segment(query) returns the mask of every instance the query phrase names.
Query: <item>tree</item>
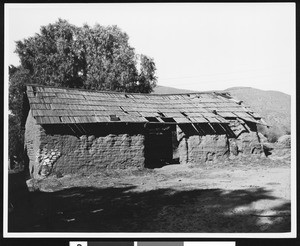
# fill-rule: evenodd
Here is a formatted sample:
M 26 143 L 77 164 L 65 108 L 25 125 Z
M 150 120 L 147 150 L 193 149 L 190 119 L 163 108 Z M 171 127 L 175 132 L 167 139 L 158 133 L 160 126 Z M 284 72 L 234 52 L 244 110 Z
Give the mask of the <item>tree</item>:
M 137 88 L 136 92 L 146 93 L 153 90 L 153 89 L 156 85 L 155 68 L 155 64 L 152 58 L 150 58 L 144 55 L 141 55 L 141 67 L 139 76 L 138 89 Z
M 65 20 L 60 19 L 56 22 L 40 28 L 40 32 L 29 38 L 16 42 L 16 52 L 20 59 L 21 64 L 19 67 L 9 66 L 9 108 L 11 113 L 9 120 L 9 152 L 11 157 L 15 155 L 22 159 L 22 152 L 19 147 L 23 145 L 23 133 L 21 126 L 23 96 L 26 84 L 37 84 L 61 87 L 80 88 L 95 90 L 105 90 L 129 92 L 151 93 L 156 84 L 155 65 L 153 59 L 143 55 L 137 55 L 133 47 L 129 46 L 129 39 L 128 35 L 116 26 L 103 26 L 96 24 L 93 28 L 85 24 L 83 27 L 78 27 L 69 23 Z
M 13 115 L 9 115 L 9 157 L 12 164 L 15 165 L 16 162 L 22 164 L 24 144 L 24 132 L 21 128 L 20 125 L 20 121 L 19 121 L 17 116 Z
M 17 120 L 21 121 L 23 101 L 23 95 L 25 91 L 25 88 L 26 84 L 30 83 L 30 75 L 28 70 L 20 66 L 19 67 L 11 66 L 9 68 L 9 109 L 11 113 L 11 115 L 17 116 Z
M 141 71 L 138 71 L 137 66 L 138 55 L 135 54 L 135 50 L 128 44 L 129 37 L 116 26 L 109 26 L 105 27 L 97 24 L 92 28 L 86 24 L 82 27 L 77 27 L 64 20 L 59 19 L 56 23 L 41 27 L 40 33 L 32 37 L 16 43 L 16 53 L 20 56 L 21 66 L 29 71 L 31 83 L 59 86 L 83 88 L 97 90 L 107 90 L 129 92 L 134 92 L 151 93 L 156 84 L 155 69 L 155 64 L 152 59 L 142 54 Z M 148 85 L 143 87 L 140 85 Z
M 24 138 L 23 140 L 24 132 L 21 127 L 22 111 L 23 95 L 25 91 L 25 86 L 29 81 L 29 71 L 21 67 L 9 66 L 9 111 L 10 109 L 9 116 L 9 155 L 12 166 L 16 163 L 23 164 L 22 161 L 24 158 L 24 154 L 23 150 L 24 146 Z

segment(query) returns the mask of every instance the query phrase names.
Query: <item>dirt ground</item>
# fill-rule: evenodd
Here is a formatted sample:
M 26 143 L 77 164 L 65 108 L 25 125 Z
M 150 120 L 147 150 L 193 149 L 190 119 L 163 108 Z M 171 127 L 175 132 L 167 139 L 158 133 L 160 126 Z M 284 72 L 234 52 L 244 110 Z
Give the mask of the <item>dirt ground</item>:
M 15 175 L 10 177 L 10 200 L 15 208 L 9 214 L 9 231 L 66 232 L 286 232 L 290 231 L 291 211 L 290 156 L 274 158 L 242 158 L 216 163 L 208 163 L 204 165 L 168 165 L 158 169 L 139 170 L 107 171 L 88 176 L 80 175 L 66 175 L 60 178 L 50 177 L 38 183 L 40 191 L 30 192 L 17 181 L 23 177 Z

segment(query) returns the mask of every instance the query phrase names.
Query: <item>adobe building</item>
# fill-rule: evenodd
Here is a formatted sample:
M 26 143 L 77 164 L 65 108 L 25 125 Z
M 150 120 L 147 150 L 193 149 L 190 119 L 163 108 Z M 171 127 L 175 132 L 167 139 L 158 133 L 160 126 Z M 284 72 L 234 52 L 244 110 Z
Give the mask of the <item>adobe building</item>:
M 87 174 L 110 168 L 124 169 L 129 168 L 150 168 L 159 167 L 169 163 L 178 163 L 182 164 L 193 163 L 198 165 L 211 164 L 228 156 L 247 155 L 263 155 L 263 150 L 257 129 L 257 124 L 265 124 L 261 117 L 239 101 L 234 100 L 228 93 L 221 92 L 162 95 L 91 91 L 87 90 L 28 85 L 26 91 L 24 106 L 25 146 L 29 161 L 29 171 L 32 178 L 41 178 L 58 172 L 62 174 L 79 173 Z

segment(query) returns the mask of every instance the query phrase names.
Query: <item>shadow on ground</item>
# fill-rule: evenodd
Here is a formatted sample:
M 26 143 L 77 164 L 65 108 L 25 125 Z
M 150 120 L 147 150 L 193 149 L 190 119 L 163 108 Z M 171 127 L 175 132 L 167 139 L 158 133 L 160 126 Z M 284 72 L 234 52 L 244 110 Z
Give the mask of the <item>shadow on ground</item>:
M 290 204 L 286 203 L 274 210 L 285 215 L 270 217 L 267 225 L 262 225 L 259 216 L 253 211 L 242 213 L 231 213 L 235 208 L 248 205 L 261 200 L 273 200 L 278 199 L 270 195 L 269 191 L 261 188 L 230 191 L 218 189 L 200 189 L 178 192 L 171 189 L 160 189 L 143 192 L 136 192 L 133 185 L 123 188 L 109 188 L 81 187 L 71 188 L 55 192 L 28 192 L 25 185 L 14 186 L 14 178 L 10 178 L 10 185 L 9 200 L 14 205 L 14 209 L 9 215 L 9 232 L 130 232 L 283 232 L 290 231 Z

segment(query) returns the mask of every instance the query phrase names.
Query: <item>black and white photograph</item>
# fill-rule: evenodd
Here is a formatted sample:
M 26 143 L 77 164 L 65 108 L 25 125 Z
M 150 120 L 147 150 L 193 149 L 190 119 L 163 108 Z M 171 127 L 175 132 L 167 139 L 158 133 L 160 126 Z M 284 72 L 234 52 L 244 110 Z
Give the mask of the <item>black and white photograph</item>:
M 158 237 L 162 238 L 243 237 L 296 238 L 296 22 L 295 3 L 278 3 L 131 3 L 5 4 L 5 12 L 4 147 L 4 205 L 3 228 L 5 237 L 58 237 L 63 236 L 74 237 Z

